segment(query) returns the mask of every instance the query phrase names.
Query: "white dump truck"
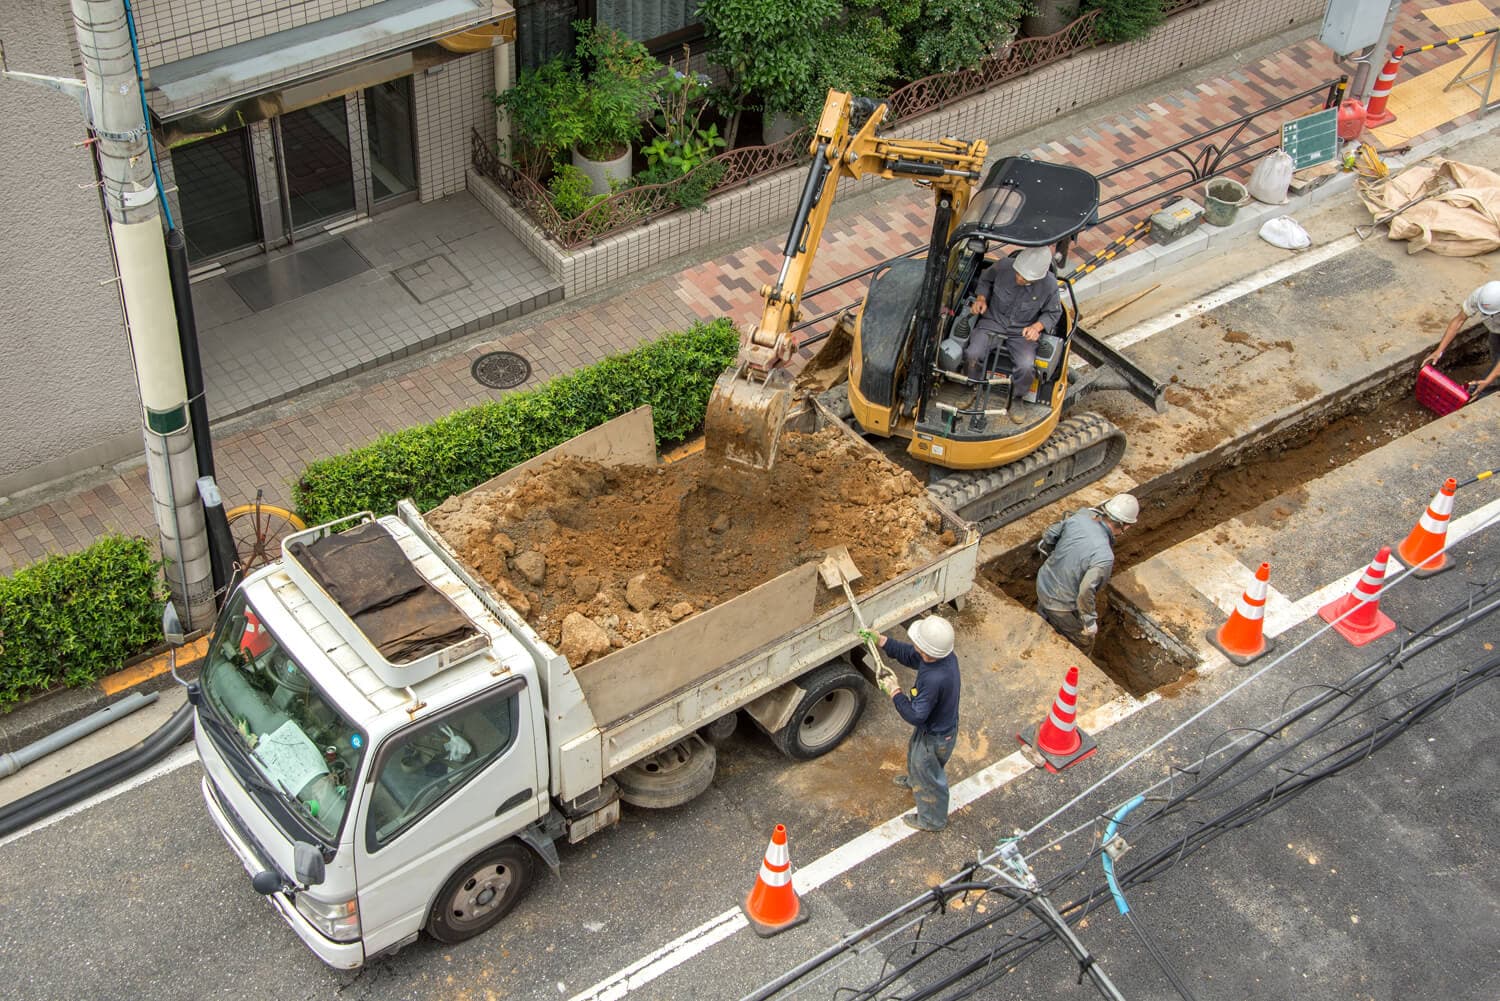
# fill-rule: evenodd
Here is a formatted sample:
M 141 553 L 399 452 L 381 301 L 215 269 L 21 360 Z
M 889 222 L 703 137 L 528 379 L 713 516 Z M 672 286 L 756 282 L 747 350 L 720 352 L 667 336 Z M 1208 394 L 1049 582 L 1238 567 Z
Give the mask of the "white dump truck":
M 846 600 L 818 611 L 818 564 L 811 562 L 576 669 L 548 645 L 408 502 L 392 516 L 358 515 L 287 538 L 281 559 L 248 575 L 227 600 L 193 691 L 204 797 L 213 820 L 261 891 L 309 948 L 332 967 L 351 969 L 411 942 L 423 930 L 443 942 L 458 942 L 493 927 L 526 891 L 537 863 L 559 868 L 558 842 L 575 843 L 617 822 L 622 804 L 670 808 L 708 788 L 721 740 L 742 710 L 792 759 L 815 758 L 844 740 L 864 708 L 869 682 L 846 656 L 858 642 L 854 614 Z M 979 535 L 949 511 L 938 508 L 952 543 L 920 565 L 860 595 L 860 609 L 873 628 L 888 628 L 966 594 L 975 577 Z M 607 464 L 656 462 L 649 411 L 636 411 L 554 449 Z M 799 418 L 808 430 L 838 421 L 816 404 Z M 524 476 L 544 455 L 500 479 Z

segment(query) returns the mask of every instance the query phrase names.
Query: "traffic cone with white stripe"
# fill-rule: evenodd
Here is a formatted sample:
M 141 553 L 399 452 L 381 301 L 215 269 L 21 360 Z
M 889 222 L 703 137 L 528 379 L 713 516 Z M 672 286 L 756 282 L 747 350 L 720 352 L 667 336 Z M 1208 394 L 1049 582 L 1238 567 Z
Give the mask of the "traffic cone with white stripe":
M 1323 606 L 1318 614 L 1355 647 L 1363 646 L 1395 629 L 1395 623 L 1379 610 L 1378 602 L 1390 553 L 1390 547 L 1383 546 L 1350 593 Z
M 775 828 L 754 886 L 743 903 L 742 908 L 753 931 L 764 939 L 808 921 L 809 914 L 792 885 L 786 829 L 779 823 Z
M 1451 562 L 1442 550 L 1446 543 L 1446 535 L 1453 508 L 1456 479 L 1449 477 L 1406 538 L 1398 547 L 1395 554 L 1400 562 L 1411 569 L 1413 575 L 1419 578 L 1429 577 L 1449 568 Z
M 1216 630 L 1209 630 L 1207 639 L 1235 664 L 1245 665 L 1269 652 L 1274 646 L 1264 635 L 1264 614 L 1267 595 L 1270 564 L 1262 562 L 1249 586 L 1236 603 L 1236 607 L 1226 622 Z
M 1398 45 L 1392 53 L 1377 79 L 1372 90 L 1366 112 L 1366 128 L 1374 128 L 1396 121 L 1396 116 L 1387 110 L 1387 104 L 1400 63 L 1404 55 L 1404 45 Z
M 1073 665 L 1068 670 L 1063 684 L 1046 719 L 1017 736 L 1018 740 L 1038 753 L 1048 771 L 1055 773 L 1093 754 L 1097 749 L 1094 739 L 1076 725 L 1077 697 L 1079 668 Z

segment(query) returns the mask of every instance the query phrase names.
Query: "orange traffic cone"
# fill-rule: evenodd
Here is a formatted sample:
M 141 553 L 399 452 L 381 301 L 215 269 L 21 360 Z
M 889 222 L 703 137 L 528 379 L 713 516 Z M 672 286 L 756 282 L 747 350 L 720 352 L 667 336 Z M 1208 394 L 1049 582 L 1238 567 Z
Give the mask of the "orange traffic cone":
M 1268 591 L 1270 563 L 1262 563 L 1227 621 L 1216 630 L 1210 630 L 1207 635 L 1208 640 L 1234 663 L 1244 666 L 1273 649 L 1273 643 L 1263 636 L 1264 610 Z
M 761 937 L 769 937 L 805 922 L 809 916 L 792 885 L 785 825 L 778 824 L 775 828 L 756 881 L 742 907 L 752 929 Z
M 1396 555 L 1400 562 L 1410 568 L 1416 577 L 1425 578 L 1449 568 L 1450 562 L 1442 550 L 1445 544 L 1448 524 L 1453 508 L 1456 479 L 1449 477 L 1407 537 L 1397 548 Z
M 1395 623 L 1378 609 L 1378 601 L 1390 553 L 1390 547 L 1383 546 L 1350 593 L 1319 608 L 1319 615 L 1355 647 L 1363 646 L 1395 629 Z
M 1077 693 L 1079 669 L 1073 665 L 1068 671 L 1048 717 L 1022 734 L 1017 734 L 1017 740 L 1039 753 L 1048 771 L 1055 773 L 1089 756 L 1097 750 L 1097 746 L 1089 735 L 1076 726 Z
M 1398 45 L 1388 58 L 1373 87 L 1367 107 L 1366 120 L 1366 128 L 1374 128 L 1396 121 L 1396 116 L 1387 110 L 1387 104 L 1400 63 L 1404 55 L 1404 45 Z

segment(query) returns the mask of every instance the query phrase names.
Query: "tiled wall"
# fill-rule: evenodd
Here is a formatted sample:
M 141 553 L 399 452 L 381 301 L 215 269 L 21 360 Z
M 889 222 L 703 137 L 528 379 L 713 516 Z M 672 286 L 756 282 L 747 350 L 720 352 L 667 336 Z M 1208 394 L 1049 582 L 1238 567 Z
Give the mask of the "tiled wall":
M 1170 19 L 1146 40 L 1084 52 L 892 131 L 902 137 L 943 135 L 982 136 L 990 140 L 992 155 L 1006 152 L 1004 138 L 1219 56 L 1322 15 L 1325 0 L 1219 0 Z M 703 211 L 679 212 L 587 248 L 565 252 L 547 240 L 507 204 L 495 211 L 505 198 L 477 173 L 469 174 L 469 189 L 548 266 L 568 297 L 590 292 L 695 249 L 744 236 L 786 219 L 795 205 L 803 179 L 802 170 L 789 170 L 712 199 Z M 870 179 L 840 187 L 840 196 L 862 191 L 884 182 Z
M 487 50 L 435 67 L 442 72 L 418 72 L 414 78 L 414 99 L 417 128 L 417 150 L 420 180 L 420 199 L 425 202 L 463 190 L 470 157 L 470 131 L 477 128 L 487 141 L 495 138 L 495 108 L 486 94 L 494 89 L 494 54 Z
M 366 7 L 380 0 L 135 0 L 132 6 L 144 66 L 152 66 L 175 61 Z

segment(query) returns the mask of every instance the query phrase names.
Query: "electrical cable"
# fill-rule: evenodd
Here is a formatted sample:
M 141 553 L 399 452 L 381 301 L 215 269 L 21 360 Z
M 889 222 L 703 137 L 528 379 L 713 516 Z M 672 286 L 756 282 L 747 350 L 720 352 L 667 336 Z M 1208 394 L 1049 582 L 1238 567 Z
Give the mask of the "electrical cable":
M 151 115 L 146 98 L 136 30 L 130 0 L 123 0 L 125 16 L 130 40 L 135 70 L 137 87 L 142 110 L 146 142 L 166 228 L 170 230 L 175 228 L 165 188 L 160 172 L 153 131 L 151 127 Z

